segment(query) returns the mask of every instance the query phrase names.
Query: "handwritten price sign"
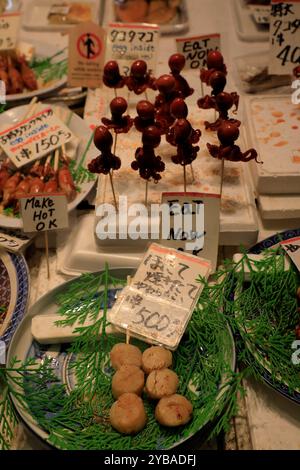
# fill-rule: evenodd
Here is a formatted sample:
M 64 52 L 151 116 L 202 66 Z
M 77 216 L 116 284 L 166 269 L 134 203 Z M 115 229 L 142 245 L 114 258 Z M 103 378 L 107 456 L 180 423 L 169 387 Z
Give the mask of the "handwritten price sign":
M 19 13 L 13 13 L 9 14 L 0 15 L 0 51 L 11 50 L 15 49 L 16 47 L 20 29 L 20 25 L 21 17 Z
M 181 253 L 176 250 L 164 247 L 157 244 L 152 244 L 143 259 L 130 285 L 124 289 L 109 314 L 109 321 L 122 330 L 128 330 L 132 336 L 137 337 L 154 344 L 161 344 L 172 350 L 176 349 L 186 328 L 202 288 L 202 284 L 196 281 L 199 276 L 209 277 L 211 266 L 209 262 L 191 255 Z
M 212 34 L 210 35 L 200 36 L 188 38 L 182 38 L 176 39 L 177 51 L 185 56 L 186 61 L 185 68 L 188 69 L 199 69 L 205 67 L 207 62 L 207 55 L 209 51 L 214 50 L 221 50 L 221 40 L 219 34 Z
M 62 121 L 56 117 L 52 109 L 47 108 L 30 118 L 0 133 L 0 145 L 6 154 L 18 168 L 23 166 L 50 153 L 54 150 L 60 147 L 74 137 L 72 133 Z
M 272 0 L 270 21 L 270 42 L 271 48 L 270 55 L 269 72 L 273 74 L 289 74 L 296 66 L 300 64 L 300 0 L 292 0 L 288 2 L 282 2 L 278 0 Z
M 159 27 L 155 25 L 134 24 L 114 23 L 109 25 L 107 33 L 107 47 L 106 60 L 114 60 L 118 61 L 121 69 L 121 73 L 128 76 L 129 74 L 131 64 L 136 60 L 142 60 L 146 61 L 148 65 L 148 69 L 154 71 L 156 66 L 159 37 Z
M 23 228 L 24 232 L 38 232 L 49 231 L 67 228 L 68 226 L 68 217 L 66 196 L 61 194 L 51 195 L 42 195 L 28 196 L 30 197 L 20 199 L 21 211 L 23 222 Z

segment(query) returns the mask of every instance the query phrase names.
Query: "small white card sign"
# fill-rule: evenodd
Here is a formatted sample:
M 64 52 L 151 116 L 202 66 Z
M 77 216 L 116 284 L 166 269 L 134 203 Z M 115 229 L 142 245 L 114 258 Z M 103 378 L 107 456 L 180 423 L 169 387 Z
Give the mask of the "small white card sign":
M 164 233 L 163 220 L 161 226 L 161 238 L 160 243 L 166 246 L 174 248 L 178 250 L 191 253 L 196 256 L 209 260 L 214 271 L 216 269 L 218 252 L 220 209 L 221 196 L 217 194 L 190 192 L 185 193 L 177 192 L 172 192 L 168 193 L 162 193 L 162 203 L 169 205 L 170 230 L 168 235 Z
M 300 237 L 295 237 L 297 238 L 290 239 L 286 241 L 281 242 L 281 245 L 288 255 L 297 268 L 300 273 Z
M 208 278 L 211 271 L 211 264 L 206 260 L 156 244 L 152 244 L 146 253 L 130 285 L 124 288 L 113 307 L 108 313 L 108 320 L 114 325 L 123 331 L 127 331 L 131 335 L 153 344 L 160 344 L 174 351 L 178 346 L 202 289 L 203 285 L 196 280 L 201 276 Z
M 205 35 L 187 38 L 176 38 L 177 51 L 185 56 L 186 61 L 185 68 L 188 69 L 200 69 L 206 66 L 207 60 L 207 55 L 209 51 L 214 50 L 221 50 L 221 39 L 220 34 L 212 34 L 208 35 Z
M 27 246 L 33 240 L 22 233 L 21 233 L 6 229 L 2 227 L 0 230 L 0 247 L 2 247 L 11 252 L 17 252 L 21 251 Z
M 105 47 L 106 31 L 100 26 L 92 22 L 85 22 L 73 27 L 72 28 L 69 35 L 69 49 L 68 72 L 68 82 L 69 86 L 76 87 L 99 88 L 102 83 L 103 65 L 105 54 Z
M 287 2 L 283 2 L 279 0 L 272 0 L 271 6 L 270 23 L 270 50 L 269 73 L 274 74 L 283 75 L 290 74 L 297 65 L 300 65 L 300 0 L 291 0 Z
M 148 66 L 148 70 L 154 72 L 156 67 L 159 39 L 159 33 L 160 29 L 157 25 L 143 24 L 112 23 L 108 25 L 107 36 L 106 61 L 111 60 L 115 60 L 119 62 L 121 74 L 128 76 L 130 71 L 131 64 L 136 60 L 144 60 Z
M 34 116 L 15 125 L 6 130 L 0 132 L 0 146 L 16 167 L 20 168 L 25 165 L 50 153 L 75 137 L 65 124 L 56 116 L 51 108 L 46 108 Z
M 6 14 L 0 15 L 0 51 L 7 51 L 16 49 L 20 29 L 21 25 L 21 17 L 19 13 L 8 13 Z
M 21 212 L 23 223 L 23 228 L 24 232 L 42 232 L 68 228 L 68 221 L 67 200 L 65 194 L 46 194 L 44 195 L 34 195 L 23 198 L 20 199 Z

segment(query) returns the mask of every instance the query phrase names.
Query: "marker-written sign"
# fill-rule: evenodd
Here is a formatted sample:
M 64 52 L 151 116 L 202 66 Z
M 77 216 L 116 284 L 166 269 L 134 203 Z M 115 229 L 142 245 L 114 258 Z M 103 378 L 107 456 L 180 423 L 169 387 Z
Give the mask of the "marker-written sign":
M 214 50 L 221 50 L 221 41 L 220 34 L 213 34 L 209 35 L 206 35 L 187 38 L 176 38 L 177 51 L 185 56 L 186 61 L 185 68 L 188 69 L 199 69 L 205 67 L 207 62 L 207 55 L 209 51 Z
M 270 50 L 269 73 L 274 74 L 283 75 L 291 73 L 296 66 L 300 64 L 300 0 L 291 0 L 288 2 L 284 2 L 277 0 L 272 0 L 270 18 Z
M 92 22 L 86 22 L 72 28 L 69 35 L 69 49 L 68 72 L 68 82 L 69 86 L 77 87 L 98 88 L 102 83 L 103 65 L 105 54 L 105 45 L 106 35 L 105 30 L 98 25 Z
M 197 280 L 199 276 L 208 277 L 211 271 L 211 264 L 206 260 L 156 244 L 152 244 L 145 255 L 130 285 L 124 288 L 108 315 L 109 321 L 123 331 L 128 331 L 132 335 L 154 344 L 161 344 L 173 350 L 177 347 L 185 330 L 203 286 Z
M 60 147 L 74 137 L 72 133 L 64 123 L 56 116 L 51 108 L 46 108 L 34 116 L 15 125 L 6 130 L 0 132 L 0 146 L 17 168 L 21 167 L 32 161 L 42 157 L 50 153 L 55 149 Z
M 52 194 L 46 195 L 35 195 L 20 199 L 21 210 L 21 214 L 23 222 L 23 228 L 24 232 L 38 232 L 49 231 L 68 228 L 68 217 L 66 196 L 63 194 Z
M 0 15 L 0 51 L 11 50 L 16 49 L 20 29 L 21 17 L 19 13 L 12 13 Z
M 220 209 L 220 195 L 214 194 L 190 192 L 187 193 L 173 192 L 162 194 L 162 203 L 169 205 L 169 215 L 170 225 L 169 234 L 163 233 L 164 225 L 161 226 L 161 238 L 160 243 L 178 250 L 191 253 L 196 256 L 199 256 L 210 261 L 214 270 L 216 268 L 218 252 Z
M 300 237 L 296 237 L 296 238 L 291 239 L 281 242 L 281 245 L 297 268 L 300 273 Z
M 147 62 L 148 68 L 151 71 L 155 71 L 158 50 L 159 36 L 159 27 L 156 25 L 136 24 L 116 23 L 112 23 L 108 25 L 107 34 L 107 40 L 106 61 L 111 60 L 115 60 L 119 63 L 121 74 L 128 76 L 130 71 L 131 64 L 136 60 L 143 60 Z

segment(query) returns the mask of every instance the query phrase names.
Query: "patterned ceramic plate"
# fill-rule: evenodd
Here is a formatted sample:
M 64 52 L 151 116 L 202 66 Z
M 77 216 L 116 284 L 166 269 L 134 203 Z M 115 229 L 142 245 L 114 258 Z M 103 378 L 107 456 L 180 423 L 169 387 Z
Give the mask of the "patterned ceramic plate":
M 274 380 L 274 374 L 272 374 L 267 358 L 262 359 L 261 355 L 258 355 L 256 350 L 250 341 L 245 341 L 246 346 L 253 356 L 254 360 L 259 362 L 260 366 L 262 366 L 264 371 L 261 376 L 265 383 L 270 386 L 282 395 L 287 398 L 300 405 L 300 395 L 299 391 L 291 391 L 287 385 L 282 381 L 278 377 L 278 380 Z M 300 236 L 300 229 L 293 230 L 289 230 L 281 233 L 278 233 L 262 241 L 253 246 L 249 251 L 249 253 L 254 254 L 261 254 L 265 250 L 278 247 L 280 242 L 294 238 Z
M 65 389 L 64 393 L 70 393 L 76 387 L 76 379 L 73 364 L 77 361 L 79 356 L 68 352 L 69 345 L 65 344 L 45 345 L 41 345 L 34 340 L 31 333 L 31 320 L 36 315 L 53 314 L 57 312 L 57 298 L 66 292 L 72 285 L 79 281 L 75 279 L 59 286 L 41 298 L 30 310 L 20 325 L 16 333 L 10 346 L 8 357 L 9 363 L 14 356 L 19 360 L 23 361 L 30 358 L 34 358 L 38 363 L 42 364 L 50 359 L 52 369 L 61 384 L 65 384 Z M 14 403 L 19 414 L 28 426 L 41 438 L 49 443 L 49 434 L 39 425 L 34 417 L 34 411 L 30 412 L 23 409 L 13 395 Z M 221 334 L 224 341 L 222 350 L 227 363 L 226 370 L 235 370 L 235 350 L 233 338 L 229 327 Z M 226 380 L 226 372 L 220 376 L 220 380 L 215 399 L 215 403 L 222 399 L 223 394 L 229 390 Z M 108 290 L 108 309 L 112 306 L 121 287 L 115 285 Z M 111 377 L 114 372 L 110 366 L 109 352 L 107 356 L 102 363 L 102 371 L 106 376 Z M 124 269 L 111 270 L 112 275 L 120 279 L 125 279 L 128 274 L 132 274 L 132 270 Z M 172 442 L 172 446 L 178 445 L 195 435 L 195 432 L 190 435 L 181 437 L 176 443 Z M 204 418 L 198 430 L 202 433 L 209 423 L 209 418 Z M 192 384 L 192 375 L 188 385 L 192 392 L 197 395 L 199 393 Z M 44 411 L 49 418 L 53 412 L 53 406 L 50 411 Z M 17 390 L 24 394 L 23 387 Z M 80 309 L 80 303 L 76 307 Z M 100 275 L 95 272 L 95 276 Z
M 23 255 L 9 253 L 3 250 L 0 250 L 0 340 L 5 342 L 8 347 L 13 334 L 24 315 L 25 315 L 29 296 L 29 275 L 27 265 Z

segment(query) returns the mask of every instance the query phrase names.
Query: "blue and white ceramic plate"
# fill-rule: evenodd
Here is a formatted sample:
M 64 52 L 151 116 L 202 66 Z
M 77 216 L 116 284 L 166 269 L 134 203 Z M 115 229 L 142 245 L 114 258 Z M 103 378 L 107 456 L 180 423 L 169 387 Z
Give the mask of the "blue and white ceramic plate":
M 0 250 L 0 341 L 4 341 L 7 347 L 16 329 L 26 312 L 29 296 L 29 277 L 28 268 L 24 256 L 20 254 L 15 254 L 9 253 L 4 250 Z
M 8 363 L 15 357 L 22 362 L 29 358 L 33 358 L 42 364 L 50 359 L 53 371 L 60 383 L 65 385 L 65 393 L 70 393 L 76 386 L 76 379 L 73 364 L 77 360 L 78 355 L 68 352 L 69 344 L 40 345 L 33 337 L 31 331 L 31 322 L 33 317 L 37 315 L 49 315 L 57 313 L 57 296 L 65 292 L 68 287 L 78 280 L 74 279 L 57 287 L 42 297 L 32 306 L 20 325 L 15 334 L 11 343 L 8 355 Z M 34 417 L 34 412 L 31 413 L 23 408 L 16 399 L 12 397 L 16 408 L 20 416 L 27 425 L 33 431 L 44 441 L 49 442 L 49 434 L 39 425 Z M 236 359 L 234 342 L 231 331 L 228 326 L 228 331 L 226 331 L 226 348 L 224 344 L 224 354 L 231 370 L 235 370 L 235 363 Z M 220 400 L 222 396 L 230 388 L 226 382 L 227 372 L 221 377 L 219 391 L 215 401 Z M 132 275 L 133 270 L 126 268 L 122 269 L 114 269 L 111 272 L 115 278 L 126 279 L 128 275 Z M 122 286 L 115 286 L 109 290 L 108 305 L 108 309 L 112 306 Z M 110 377 L 114 372 L 111 367 L 108 353 L 102 365 L 102 369 L 105 374 Z M 17 387 L 17 391 L 24 393 L 24 388 Z M 202 431 L 209 423 L 207 420 L 203 425 Z M 185 441 L 186 437 L 184 440 L 177 443 L 178 445 Z M 46 409 L 44 413 L 50 413 Z
M 254 254 L 261 254 L 264 250 L 278 247 L 281 242 L 300 236 L 300 229 L 293 229 L 295 230 L 290 230 L 280 233 L 275 234 L 268 238 L 258 243 L 252 247 L 249 251 L 249 253 Z M 279 380 L 275 382 L 269 367 L 267 359 L 262 363 L 260 359 L 260 364 L 264 367 L 264 372 L 262 375 L 262 379 L 270 386 L 278 392 L 283 396 L 289 399 L 298 404 L 300 404 L 300 392 L 298 391 L 291 392 L 286 384 Z M 249 343 L 247 346 L 253 355 L 255 360 L 259 360 L 257 355 Z

